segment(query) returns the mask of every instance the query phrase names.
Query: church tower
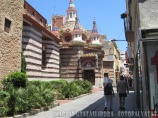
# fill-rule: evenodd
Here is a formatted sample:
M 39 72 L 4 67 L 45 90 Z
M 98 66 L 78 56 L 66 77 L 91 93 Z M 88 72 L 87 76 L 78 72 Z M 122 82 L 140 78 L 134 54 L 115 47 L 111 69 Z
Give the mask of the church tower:
M 93 27 L 91 35 L 91 43 L 94 44 L 101 44 L 99 40 L 99 36 L 97 27 L 95 18 L 93 21 Z
M 75 26 L 74 25 L 73 36 L 73 40 L 76 41 L 82 41 L 82 30 L 80 28 L 78 20 L 78 17 L 76 17 Z
M 77 11 L 75 7 L 74 1 L 72 0 L 70 0 L 68 9 L 67 10 L 67 19 L 68 23 L 70 21 L 75 21 L 75 20 L 77 16 Z

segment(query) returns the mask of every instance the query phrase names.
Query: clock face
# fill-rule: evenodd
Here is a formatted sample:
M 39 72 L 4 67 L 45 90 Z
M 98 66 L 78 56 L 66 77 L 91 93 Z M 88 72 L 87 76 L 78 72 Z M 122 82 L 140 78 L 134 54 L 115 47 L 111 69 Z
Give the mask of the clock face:
M 65 39 L 66 42 L 70 42 L 71 38 L 70 36 L 66 36 Z

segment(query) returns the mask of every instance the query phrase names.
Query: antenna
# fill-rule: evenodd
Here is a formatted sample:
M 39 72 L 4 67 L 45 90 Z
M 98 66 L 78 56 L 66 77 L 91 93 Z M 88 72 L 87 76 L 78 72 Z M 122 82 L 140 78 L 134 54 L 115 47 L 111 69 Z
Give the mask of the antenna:
M 55 14 L 55 5 L 53 11 L 53 17 Z

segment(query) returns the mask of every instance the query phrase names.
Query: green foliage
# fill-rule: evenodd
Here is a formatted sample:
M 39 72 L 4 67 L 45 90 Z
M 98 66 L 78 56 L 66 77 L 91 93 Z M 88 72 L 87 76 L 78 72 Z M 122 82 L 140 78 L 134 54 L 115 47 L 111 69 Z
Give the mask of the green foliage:
M 32 108 L 36 109 L 41 107 L 42 105 L 40 104 L 44 104 L 44 100 L 40 95 L 40 89 L 39 91 L 40 88 L 38 86 L 32 85 L 29 84 L 28 89 L 28 104 L 29 102 L 28 106 L 29 104 L 29 109 L 33 109 Z
M 97 48 L 102 47 L 103 47 L 102 44 L 89 44 L 88 47 L 99 47 Z
M 16 97 L 15 101 L 14 105 L 15 103 L 15 111 L 16 115 L 18 113 L 23 113 L 27 112 L 28 108 L 28 96 L 27 89 L 21 88 L 19 90 L 18 88 L 15 92 L 14 96 Z
M 3 83 L 4 87 L 8 87 L 11 83 L 15 88 L 21 88 L 19 87 L 25 88 L 27 86 L 28 78 L 27 80 L 27 75 L 24 73 L 20 72 L 16 71 L 18 72 L 13 72 L 8 75 L 7 78 L 4 79 L 2 83 Z
M 30 81 L 28 88 L 28 98 L 29 96 L 28 100 L 29 104 L 29 108 L 39 108 L 43 106 L 49 106 L 53 101 L 53 96 L 52 91 L 53 91 L 52 87 L 47 86 L 51 84 L 48 82 L 34 81 Z
M 59 89 L 68 84 L 69 83 L 65 80 L 61 80 L 63 79 L 60 80 L 50 81 L 51 84 L 54 89 Z
M 74 40 L 70 41 L 70 44 L 75 45 L 85 45 L 85 42 L 83 41 L 77 41 Z
M 87 80 L 82 80 L 83 82 L 82 86 L 86 93 L 90 93 L 92 89 L 92 84 Z
M 15 114 L 19 113 L 23 113 L 27 111 L 28 109 L 27 94 L 27 90 L 22 88 L 17 88 L 19 89 L 14 88 L 13 85 L 12 85 L 8 86 L 8 88 L 4 91 L 2 92 L 6 92 L 8 97 L 7 98 L 6 104 L 4 108 L 5 109 L 7 109 L 7 115 L 12 116 Z
M 8 116 L 12 116 L 16 114 L 27 112 L 28 110 L 35 109 L 42 107 L 46 107 L 50 105 L 54 100 L 54 97 L 57 97 L 58 99 L 62 99 L 75 97 L 80 95 L 91 91 L 92 87 L 91 83 L 89 81 L 85 80 L 76 80 L 71 82 L 67 82 L 67 81 L 62 79 L 57 81 L 52 81 L 48 82 L 42 81 L 28 81 L 27 78 L 26 74 L 19 72 L 15 72 L 8 75 L 8 76 L 3 82 L 4 89 L 0 90 L 0 117 L 8 115 Z
M 21 72 L 26 73 L 26 64 L 25 55 L 24 57 L 23 53 L 21 53 Z
M 84 87 L 85 85 L 84 84 L 84 80 L 74 80 L 73 82 L 80 87 L 80 89 L 81 93 L 79 94 L 82 94 L 87 93 Z
M 8 92 L 0 90 L 0 117 L 5 116 L 6 116 L 9 110 L 8 104 L 7 104 L 9 100 L 10 96 L 10 94 Z
M 53 93 L 56 93 L 54 94 L 53 94 L 55 98 L 60 99 L 64 99 L 65 97 L 64 92 L 63 94 L 64 88 L 66 88 L 68 84 L 69 83 L 65 80 L 61 79 L 61 80 L 50 81 L 51 85 L 52 85 Z
M 71 82 L 64 85 L 59 89 L 58 90 L 59 93 L 62 93 L 64 99 L 65 98 L 70 98 L 78 96 L 82 94 L 91 92 L 92 86 L 90 82 L 86 80 L 75 80 Z

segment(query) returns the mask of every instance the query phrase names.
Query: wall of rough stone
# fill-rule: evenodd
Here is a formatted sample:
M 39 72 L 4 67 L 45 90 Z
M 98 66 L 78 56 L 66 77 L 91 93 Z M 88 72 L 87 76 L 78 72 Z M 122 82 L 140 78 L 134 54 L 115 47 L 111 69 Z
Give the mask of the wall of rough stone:
M 157 18 L 158 20 L 158 6 L 157 8 L 158 4 L 158 0 L 139 0 L 139 4 L 140 20 L 140 27 L 149 27 L 147 28 L 152 27 L 150 28 L 154 27 L 158 27 Z
M 0 0 L 0 80 L 1 80 L 12 71 L 20 70 L 21 68 L 21 49 L 22 31 L 23 20 L 24 4 L 24 0 Z M 11 20 L 11 29 L 10 33 L 5 32 L 4 30 L 4 26 L 5 18 Z

